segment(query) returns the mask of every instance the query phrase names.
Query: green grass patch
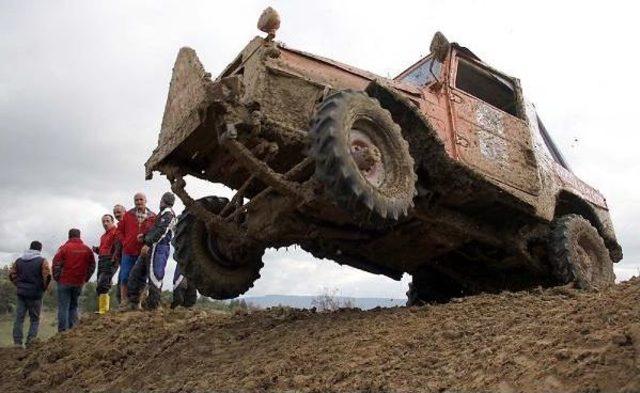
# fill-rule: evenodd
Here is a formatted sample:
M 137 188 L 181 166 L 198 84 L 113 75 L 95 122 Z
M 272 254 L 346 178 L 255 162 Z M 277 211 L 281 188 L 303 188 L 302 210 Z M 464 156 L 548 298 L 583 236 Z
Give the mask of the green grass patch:
M 43 340 L 51 337 L 57 333 L 57 316 L 55 311 L 43 310 L 41 314 L 38 339 Z M 15 314 L 0 314 L 0 347 L 13 346 L 13 326 Z M 26 340 L 29 324 L 29 318 L 27 314 L 24 321 L 23 330 L 23 336 Z

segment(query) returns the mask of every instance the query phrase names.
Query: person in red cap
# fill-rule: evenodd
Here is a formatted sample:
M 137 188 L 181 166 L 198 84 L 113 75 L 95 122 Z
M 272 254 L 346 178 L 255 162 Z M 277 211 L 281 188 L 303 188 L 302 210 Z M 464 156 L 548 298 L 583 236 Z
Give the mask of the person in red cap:
M 91 277 L 95 269 L 95 258 L 92 251 L 88 246 L 84 244 L 80 237 L 81 234 L 79 229 L 74 228 L 69 230 L 68 237 L 68 241 L 59 248 L 53 259 L 53 277 L 57 284 L 58 306 L 58 332 L 67 330 L 71 328 L 76 324 L 78 317 L 78 302 L 83 286 Z

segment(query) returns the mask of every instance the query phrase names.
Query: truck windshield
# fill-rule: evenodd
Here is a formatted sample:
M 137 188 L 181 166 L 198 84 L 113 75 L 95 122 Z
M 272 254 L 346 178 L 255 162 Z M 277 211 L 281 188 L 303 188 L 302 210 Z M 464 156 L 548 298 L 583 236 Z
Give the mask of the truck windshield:
M 441 68 L 441 63 L 436 60 L 432 58 L 429 58 L 415 68 L 401 79 L 402 81 L 421 87 L 427 85 L 435 80 L 433 73 L 437 76 L 440 74 Z M 433 67 L 430 70 L 433 63 Z
M 565 159 L 559 150 L 556 146 L 551 137 L 540 118 L 536 113 L 538 127 L 540 132 L 546 146 L 551 155 L 555 161 L 567 170 L 571 171 Z

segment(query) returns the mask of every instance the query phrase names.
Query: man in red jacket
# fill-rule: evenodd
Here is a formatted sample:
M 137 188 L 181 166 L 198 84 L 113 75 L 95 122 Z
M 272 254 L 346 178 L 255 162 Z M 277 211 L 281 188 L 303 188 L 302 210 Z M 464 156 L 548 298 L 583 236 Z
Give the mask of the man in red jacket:
M 104 214 L 101 220 L 105 231 L 100 240 L 100 245 L 97 247 L 93 247 L 93 251 L 98 255 L 98 267 L 96 291 L 98 298 L 98 314 L 105 314 L 109 309 L 110 299 L 108 293 L 112 284 L 112 278 L 118 267 L 116 261 L 114 261 L 114 256 L 116 249 L 116 244 L 118 235 L 116 226 L 114 222 L 114 217 L 110 214 Z
M 120 262 L 119 280 L 121 291 L 122 306 L 126 308 L 126 300 L 128 296 L 128 290 L 127 286 L 130 272 L 140 254 L 141 249 L 143 245 L 142 240 L 142 235 L 148 231 L 154 223 L 155 219 L 155 214 L 146 207 L 147 200 L 145 195 L 141 193 L 137 193 L 134 197 L 134 208 L 126 212 L 123 218 L 118 224 L 118 229 L 119 237 L 122 243 L 122 256 Z
M 115 266 L 119 266 L 121 260 L 122 254 L 122 242 L 120 238 L 120 234 L 117 232 L 117 223 L 116 225 L 116 230 L 117 234 L 114 253 L 112 261 Z M 120 204 L 116 204 L 113 208 L 113 214 L 118 224 L 121 222 L 126 212 L 126 208 Z M 121 286 L 118 277 L 116 280 L 116 298 L 118 303 L 121 303 Z M 114 272 L 115 275 L 115 269 Z
M 78 316 L 78 300 L 82 290 L 83 285 L 89 280 L 95 269 L 95 258 L 92 251 L 88 246 L 84 244 L 80 238 L 80 230 L 74 228 L 68 231 L 69 240 L 59 248 L 53 259 L 53 277 L 57 284 L 58 306 L 58 332 L 67 330 L 71 328 L 76 324 Z

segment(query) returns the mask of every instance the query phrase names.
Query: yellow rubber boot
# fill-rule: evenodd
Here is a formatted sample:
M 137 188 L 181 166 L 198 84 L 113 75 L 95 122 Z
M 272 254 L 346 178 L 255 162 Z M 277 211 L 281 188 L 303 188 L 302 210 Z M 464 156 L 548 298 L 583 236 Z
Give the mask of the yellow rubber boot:
M 107 310 L 108 304 L 109 303 L 105 303 L 106 297 L 105 299 L 106 294 L 100 294 L 98 298 L 98 313 L 101 314 L 105 314 Z
M 108 294 L 104 294 L 104 307 L 105 313 L 109 311 L 110 307 L 110 295 Z

